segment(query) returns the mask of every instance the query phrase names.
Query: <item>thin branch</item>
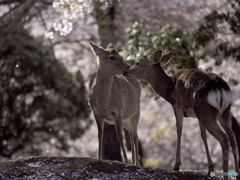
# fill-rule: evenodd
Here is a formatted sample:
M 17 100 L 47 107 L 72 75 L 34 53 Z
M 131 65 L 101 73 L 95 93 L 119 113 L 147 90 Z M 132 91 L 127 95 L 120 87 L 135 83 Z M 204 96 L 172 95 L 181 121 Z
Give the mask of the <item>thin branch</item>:
M 12 17 L 11 16 L 7 16 L 5 17 L 5 21 L 10 21 L 9 25 L 8 25 L 2 33 L 1 35 L 3 35 L 7 32 L 11 31 L 11 29 L 15 29 L 17 25 L 19 25 L 20 22 L 21 24 L 21 19 L 26 16 L 31 8 L 35 5 L 36 1 L 37 0 L 29 0 L 24 3 L 23 3 L 16 9 L 15 16 L 12 20 Z
M 10 10 L 0 17 L 0 21 L 1 20 L 5 19 L 3 18 L 7 19 L 5 17 L 12 13 L 12 12 L 21 6 L 23 4 L 19 4 L 17 5 L 10 9 Z
M 5 5 L 15 3 L 22 3 L 25 1 L 23 0 L 2 0 L 0 3 L 0 5 Z
M 92 38 L 88 38 L 90 39 L 86 39 L 72 40 L 67 40 L 57 41 L 52 44 L 52 46 L 53 46 L 64 43 L 80 43 L 86 41 L 91 41 L 94 39 Z

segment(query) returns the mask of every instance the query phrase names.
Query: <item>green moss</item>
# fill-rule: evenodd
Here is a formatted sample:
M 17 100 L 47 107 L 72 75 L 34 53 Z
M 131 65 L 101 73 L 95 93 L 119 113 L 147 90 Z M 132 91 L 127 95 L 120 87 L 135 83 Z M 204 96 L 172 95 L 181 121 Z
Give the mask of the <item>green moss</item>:
M 97 164 L 101 163 L 104 164 L 111 162 L 111 163 L 122 164 L 127 164 L 125 163 L 116 161 L 102 160 L 94 159 L 85 157 L 83 158 L 82 158 L 78 161 L 76 161 L 72 163 L 69 164 L 68 168 L 73 169 L 79 169 L 85 166 Z
M 17 160 L 3 161 L 0 162 L 0 166 L 2 170 L 11 170 L 15 168 L 16 167 L 26 167 L 26 165 L 22 160 L 24 159 L 21 159 Z
M 78 161 L 73 163 L 69 164 L 68 168 L 73 169 L 79 169 L 90 164 L 98 163 L 102 161 L 99 160 L 85 157 L 84 158 L 80 158 L 82 159 Z

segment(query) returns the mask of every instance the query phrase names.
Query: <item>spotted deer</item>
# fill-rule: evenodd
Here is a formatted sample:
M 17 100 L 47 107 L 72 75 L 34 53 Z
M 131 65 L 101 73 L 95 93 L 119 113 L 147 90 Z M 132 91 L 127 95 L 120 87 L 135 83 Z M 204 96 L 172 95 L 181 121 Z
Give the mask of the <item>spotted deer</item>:
M 239 175 L 237 146 L 235 136 L 231 128 L 231 116 L 230 111 L 232 103 L 232 96 L 231 91 L 227 83 L 219 76 L 213 73 L 207 72 L 200 69 L 181 69 L 172 76 L 169 76 L 163 71 L 162 66 L 168 62 L 173 53 L 174 52 L 170 52 L 163 54 L 161 50 L 157 50 L 148 57 L 145 57 L 140 60 L 133 66 L 124 72 L 124 76 L 133 78 L 145 80 L 149 82 L 153 88 L 158 94 L 172 105 L 176 117 L 177 137 L 176 161 L 173 170 L 179 170 L 181 163 L 181 156 L 180 151 L 181 143 L 182 125 L 183 117 L 193 117 L 198 118 L 200 128 L 201 136 L 205 146 L 209 167 L 209 172 L 214 171 L 214 166 L 209 151 L 207 143 L 206 129 L 219 141 L 222 148 L 223 164 L 223 171 L 228 173 L 229 145 L 229 140 L 232 147 L 236 171 Z
M 99 148 L 98 151 L 98 159 L 102 160 L 102 150 L 103 130 L 104 122 L 115 125 L 118 140 L 119 140 L 125 163 L 128 163 L 127 155 L 124 147 L 123 140 L 123 135 L 122 133 L 123 127 L 128 131 L 130 135 L 132 154 L 132 163 L 139 166 L 138 147 L 138 141 L 137 126 L 139 121 L 140 111 L 139 101 L 141 89 L 140 83 L 136 80 L 127 78 L 122 75 L 123 71 L 128 69 L 129 66 L 114 48 L 114 44 L 109 44 L 106 49 L 98 46 L 91 42 L 89 42 L 91 48 L 93 52 L 98 58 L 98 65 L 97 70 L 92 76 L 90 80 L 89 87 L 90 91 L 89 96 L 89 104 L 93 112 L 96 122 L 98 129 Z

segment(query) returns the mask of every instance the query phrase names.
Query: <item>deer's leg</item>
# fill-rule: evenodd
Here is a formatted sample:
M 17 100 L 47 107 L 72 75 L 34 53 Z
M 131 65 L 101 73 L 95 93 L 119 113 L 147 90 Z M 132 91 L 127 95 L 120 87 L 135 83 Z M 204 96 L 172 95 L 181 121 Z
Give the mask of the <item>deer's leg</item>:
M 136 162 L 135 150 L 134 145 L 133 135 L 131 131 L 129 131 L 131 144 L 132 158 L 132 164 L 135 164 Z
M 177 136 L 177 142 L 176 159 L 175 164 L 173 170 L 175 170 L 179 171 L 181 163 L 181 143 L 182 127 L 183 118 L 184 114 L 183 111 L 180 109 L 174 108 L 174 111 L 176 119 Z
M 132 145 L 132 152 L 133 164 L 138 165 L 136 166 L 140 166 L 138 151 L 138 137 L 137 132 L 133 132 L 131 137 Z
M 139 150 L 138 147 L 138 136 L 136 127 L 133 127 L 131 122 L 130 126 L 125 126 L 125 127 L 128 131 L 130 136 L 131 145 L 132 157 L 132 164 L 139 166 L 140 166 L 138 151 Z M 124 124 L 126 125 L 126 123 Z
M 229 140 L 227 135 L 222 129 L 217 122 L 216 117 L 217 116 L 212 116 L 208 114 L 208 116 L 207 116 L 203 114 L 199 119 L 202 123 L 203 125 L 209 132 L 211 134 L 219 141 L 222 148 L 223 164 L 223 172 L 228 172 L 228 168 L 229 150 Z M 223 178 L 226 180 L 229 178 L 226 176 Z
M 103 119 L 99 117 L 96 115 L 94 115 L 97 125 L 98 131 L 99 148 L 98 151 L 98 159 L 102 160 L 102 149 L 103 145 L 102 147 L 103 139 L 103 133 L 104 123 Z
M 138 109 L 135 114 L 130 120 L 131 122 L 130 121 L 131 126 L 130 129 L 132 129 L 128 132 L 130 132 L 131 140 L 131 144 L 132 154 L 133 164 L 138 165 L 136 166 L 140 166 L 139 157 L 138 139 L 137 128 L 139 120 L 140 114 L 140 108 L 138 105 Z
M 124 162 L 127 163 L 128 163 L 127 155 L 126 152 L 123 142 L 123 134 L 122 130 L 123 132 L 122 117 L 116 117 L 115 120 L 115 126 L 117 134 L 118 139 L 120 144 L 120 146 L 122 150 L 124 158 Z
M 126 126 L 124 127 L 128 130 L 130 137 L 131 144 L 132 158 L 132 164 L 139 166 L 140 166 L 138 151 L 139 150 L 138 147 L 138 137 L 137 130 L 134 126 L 134 128 L 132 128 L 132 123 L 130 126 Z
M 205 148 L 207 156 L 208 164 L 209 165 L 208 169 L 208 173 L 211 173 L 209 172 L 214 171 L 214 165 L 210 155 L 209 148 L 208 150 L 207 137 L 206 130 L 201 123 L 200 121 L 199 124 L 201 135 Z
M 238 179 L 240 179 L 240 174 L 238 162 L 238 152 L 236 138 L 234 132 L 233 133 L 231 126 L 232 128 L 231 121 L 231 116 L 230 111 L 225 111 L 221 117 L 220 118 L 220 122 L 224 130 L 227 134 L 229 138 L 230 144 L 232 148 L 233 155 L 235 164 L 235 169 L 238 174 Z
M 139 143 L 138 145 L 139 141 L 137 131 L 133 136 L 134 141 L 135 151 L 136 160 L 135 165 L 140 166 L 139 156 L 139 152 L 138 154 L 139 150 Z

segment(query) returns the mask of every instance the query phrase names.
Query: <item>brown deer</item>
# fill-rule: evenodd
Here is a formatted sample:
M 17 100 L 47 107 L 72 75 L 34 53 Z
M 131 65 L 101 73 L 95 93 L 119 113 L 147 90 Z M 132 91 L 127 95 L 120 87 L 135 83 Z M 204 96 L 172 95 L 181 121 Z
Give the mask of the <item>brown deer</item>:
M 206 129 L 219 141 L 222 148 L 223 162 L 223 171 L 228 173 L 229 144 L 229 140 L 232 147 L 236 171 L 239 175 L 238 156 L 235 136 L 231 128 L 231 117 L 230 110 L 232 103 L 232 97 L 230 88 L 224 80 L 219 76 L 213 73 L 211 73 L 198 69 L 182 69 L 176 72 L 172 77 L 167 75 L 163 70 L 161 66 L 167 63 L 174 52 L 169 52 L 163 55 L 162 50 L 157 50 L 148 57 L 145 57 L 140 60 L 133 66 L 124 72 L 124 76 L 128 77 L 145 80 L 149 82 L 155 91 L 172 105 L 176 117 L 177 137 L 177 147 L 175 164 L 173 170 L 179 170 L 181 163 L 181 158 L 180 151 L 181 143 L 182 125 L 183 117 L 198 117 L 201 134 L 206 150 L 209 167 L 209 172 L 213 171 L 213 163 L 209 151 L 207 143 Z
M 123 128 L 127 129 L 130 135 L 131 142 L 132 156 L 132 163 L 139 166 L 138 147 L 138 141 L 137 126 L 139 121 L 140 111 L 139 101 L 141 89 L 140 83 L 136 80 L 127 78 L 122 75 L 123 71 L 128 69 L 129 66 L 114 48 L 114 44 L 109 44 L 106 49 L 98 46 L 91 42 L 90 41 L 90 45 L 95 55 L 98 56 L 98 66 L 97 71 L 91 76 L 89 87 L 90 91 L 89 96 L 89 104 L 92 110 L 97 124 L 98 130 L 99 148 L 98 153 L 98 157 L 101 161 L 102 157 L 102 148 L 103 130 L 104 122 L 115 125 L 116 130 L 118 139 L 122 150 L 125 162 L 128 163 L 127 155 L 124 147 L 123 140 L 123 136 L 122 132 Z

